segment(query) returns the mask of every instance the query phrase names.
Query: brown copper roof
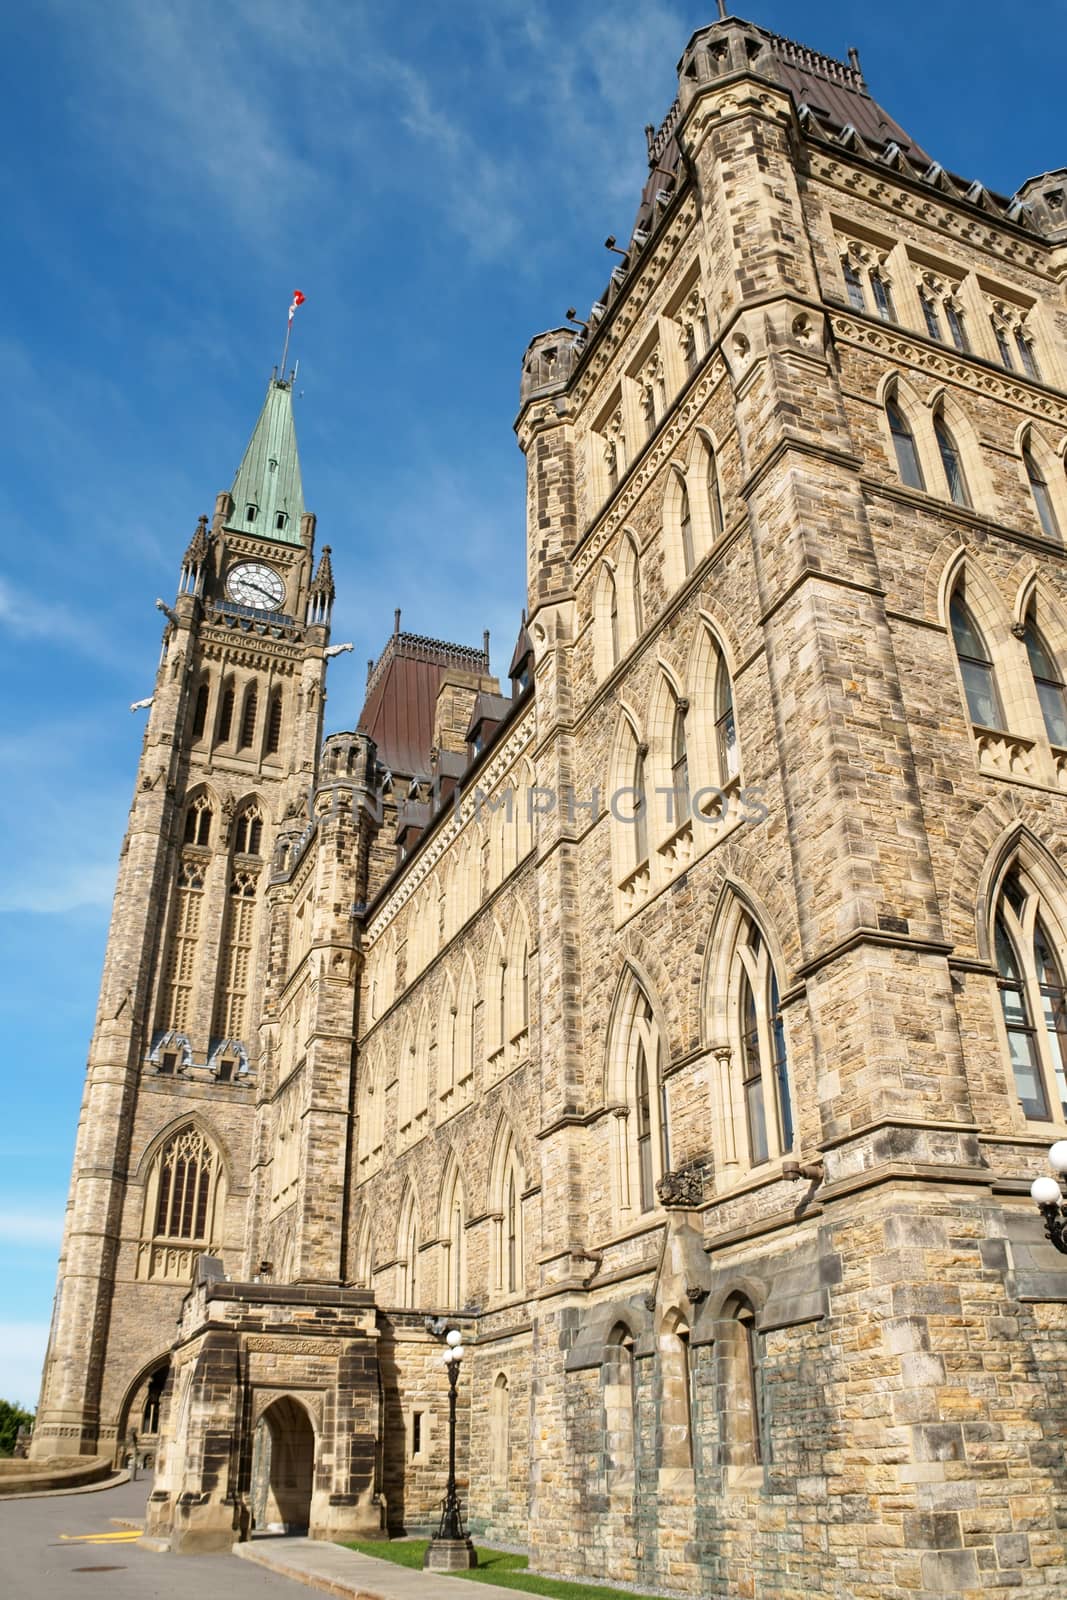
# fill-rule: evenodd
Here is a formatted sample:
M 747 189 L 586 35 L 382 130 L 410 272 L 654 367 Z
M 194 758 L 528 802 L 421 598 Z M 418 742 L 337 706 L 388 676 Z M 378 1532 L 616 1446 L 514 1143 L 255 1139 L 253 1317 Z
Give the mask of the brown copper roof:
M 452 665 L 474 673 L 489 673 L 488 651 L 395 631 L 368 675 L 366 700 L 357 726 L 375 740 L 379 760 L 397 777 L 429 776 L 436 702 L 442 671 Z
M 870 95 L 856 59 L 848 64 L 823 55 L 782 36 L 766 35 L 778 64 L 781 80 L 790 90 L 798 107 L 807 104 L 823 121 L 842 129 L 852 126 L 864 141 L 878 148 L 892 142 L 913 159 L 929 165 L 931 158 Z

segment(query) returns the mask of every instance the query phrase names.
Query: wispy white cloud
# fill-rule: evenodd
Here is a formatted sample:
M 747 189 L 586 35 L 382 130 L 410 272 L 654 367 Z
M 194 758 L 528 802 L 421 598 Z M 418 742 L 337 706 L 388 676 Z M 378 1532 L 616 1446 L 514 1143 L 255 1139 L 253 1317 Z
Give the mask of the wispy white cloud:
M 80 613 L 55 600 L 43 603 L 34 594 L 0 574 L 0 630 L 22 641 L 38 641 L 57 651 L 69 651 L 108 666 L 125 663 L 126 657 L 116 644 L 114 638 Z
M 35 1410 L 37 1405 L 41 1375 L 48 1338 L 49 1323 L 42 1321 L 0 1321 L 0 1396 L 29 1410 Z
M 43 1214 L 37 1211 L 0 1209 L 0 1244 L 38 1247 L 45 1245 L 59 1246 L 62 1237 L 63 1219 L 61 1215 Z

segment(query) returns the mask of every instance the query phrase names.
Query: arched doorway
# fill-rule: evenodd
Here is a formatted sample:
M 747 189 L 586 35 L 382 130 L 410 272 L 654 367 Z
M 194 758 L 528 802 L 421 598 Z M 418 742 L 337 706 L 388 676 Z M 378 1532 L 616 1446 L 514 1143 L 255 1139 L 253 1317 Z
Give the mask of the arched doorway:
M 142 1371 L 128 1392 L 120 1414 L 116 1438 L 116 1461 L 123 1465 L 136 1447 L 139 1469 L 150 1470 L 154 1468 L 159 1439 L 162 1395 L 170 1370 L 169 1355 L 164 1355 Z
M 284 1396 L 273 1402 L 264 1412 L 257 1426 L 253 1454 L 253 1511 L 255 1530 L 260 1532 L 306 1535 L 309 1529 L 315 1464 L 315 1433 L 306 1408 L 291 1396 Z

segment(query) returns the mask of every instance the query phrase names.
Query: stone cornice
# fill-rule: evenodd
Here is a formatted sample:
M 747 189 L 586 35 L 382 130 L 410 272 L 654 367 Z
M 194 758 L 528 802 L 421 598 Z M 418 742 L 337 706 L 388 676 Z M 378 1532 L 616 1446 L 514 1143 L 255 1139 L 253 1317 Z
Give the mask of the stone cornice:
M 1027 413 L 1067 428 L 1067 397 L 1042 385 L 1005 372 L 978 357 L 965 355 L 894 324 L 854 317 L 826 307 L 835 336 L 875 351 L 893 361 L 907 363 L 938 378 L 958 384 L 975 392 L 1013 405 Z
M 1022 266 L 1050 280 L 1047 248 L 1020 229 L 1017 233 L 1004 222 L 953 204 L 950 199 L 917 179 L 907 183 L 898 171 L 870 169 L 843 151 L 839 156 L 809 140 L 810 174 L 854 198 L 859 197 L 886 211 L 893 219 L 897 233 L 901 216 L 936 231 L 968 249 L 982 249 L 1014 265 Z

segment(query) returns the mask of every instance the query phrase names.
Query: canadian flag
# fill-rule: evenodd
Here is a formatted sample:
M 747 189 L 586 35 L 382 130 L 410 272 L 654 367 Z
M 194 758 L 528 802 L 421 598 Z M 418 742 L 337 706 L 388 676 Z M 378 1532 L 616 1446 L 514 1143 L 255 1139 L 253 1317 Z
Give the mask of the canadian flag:
M 306 296 L 300 291 L 295 289 L 293 299 L 288 312 L 288 321 L 291 326 L 296 309 L 305 302 Z

